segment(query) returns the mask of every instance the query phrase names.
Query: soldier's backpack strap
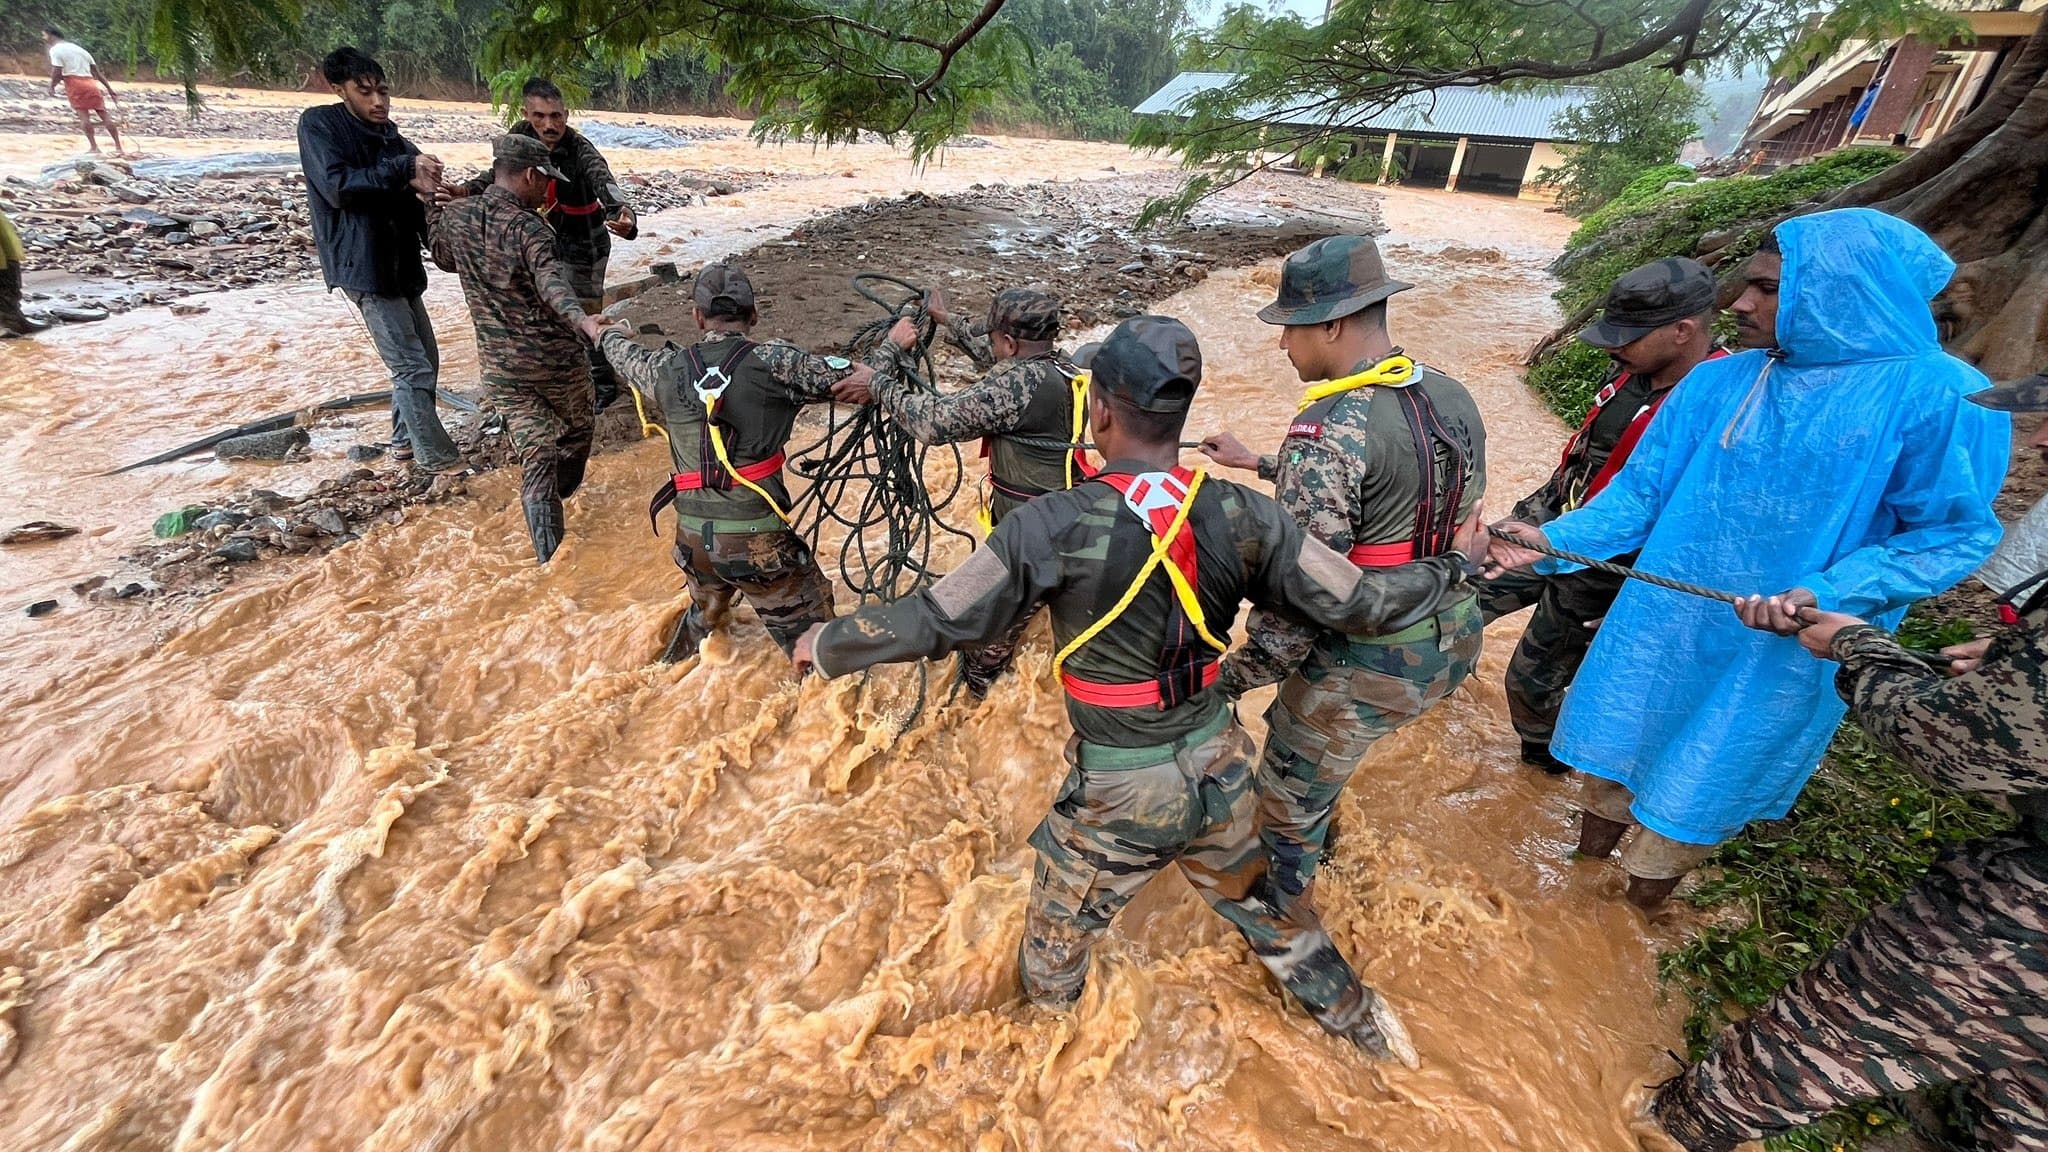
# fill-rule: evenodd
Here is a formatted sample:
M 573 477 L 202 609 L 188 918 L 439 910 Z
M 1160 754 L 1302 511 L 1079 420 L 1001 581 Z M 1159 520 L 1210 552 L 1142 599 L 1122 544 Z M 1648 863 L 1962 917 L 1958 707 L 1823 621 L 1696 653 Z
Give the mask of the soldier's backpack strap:
M 1136 474 L 1106 473 L 1094 477 L 1119 491 L 1124 505 L 1144 524 L 1152 539 L 1148 556 L 1118 600 L 1055 655 L 1054 668 L 1068 694 L 1083 703 L 1110 708 L 1156 707 L 1167 710 L 1217 680 L 1217 660 L 1228 647 L 1208 630 L 1198 593 L 1197 544 L 1188 521 L 1206 472 L 1177 468 L 1172 471 Z M 1154 573 L 1161 568 L 1167 573 L 1175 597 L 1157 675 L 1150 681 L 1122 685 L 1090 681 L 1063 671 L 1065 662 L 1126 612 Z M 1195 647 L 1195 637 L 1209 649 Z

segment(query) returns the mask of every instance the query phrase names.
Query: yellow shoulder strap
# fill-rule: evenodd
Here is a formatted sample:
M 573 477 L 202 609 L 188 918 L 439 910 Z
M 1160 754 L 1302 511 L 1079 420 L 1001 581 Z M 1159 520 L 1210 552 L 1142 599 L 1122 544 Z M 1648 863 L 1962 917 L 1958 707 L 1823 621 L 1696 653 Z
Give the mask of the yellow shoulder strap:
M 712 413 L 707 409 L 707 426 L 716 458 L 729 474 L 740 484 L 763 500 L 778 518 L 789 524 L 790 517 L 764 488 L 743 476 L 731 462 L 719 427 L 710 418 Z
M 1297 408 L 1298 414 L 1323 399 L 1366 386 L 1391 386 L 1411 383 L 1416 373 L 1415 361 L 1404 355 L 1396 354 L 1359 373 L 1313 385 L 1306 390 Z
M 1091 376 L 1087 370 L 1076 372 L 1070 383 L 1073 407 L 1071 437 L 1072 445 L 1065 455 L 1065 486 L 1070 489 L 1076 484 L 1074 473 L 1075 453 L 1081 450 L 1080 445 L 1083 441 L 1086 429 L 1087 415 L 1086 405 Z
M 1053 671 L 1058 676 L 1065 661 L 1122 615 L 1140 592 L 1154 569 L 1164 565 L 1182 607 L 1203 640 L 1221 653 L 1228 647 L 1207 630 L 1204 614 L 1195 591 L 1179 568 L 1167 560 L 1169 546 L 1183 531 L 1206 472 L 1198 468 L 1194 472 L 1186 495 L 1165 533 L 1155 536 L 1150 554 L 1120 598 L 1112 607 L 1059 651 L 1054 658 Z

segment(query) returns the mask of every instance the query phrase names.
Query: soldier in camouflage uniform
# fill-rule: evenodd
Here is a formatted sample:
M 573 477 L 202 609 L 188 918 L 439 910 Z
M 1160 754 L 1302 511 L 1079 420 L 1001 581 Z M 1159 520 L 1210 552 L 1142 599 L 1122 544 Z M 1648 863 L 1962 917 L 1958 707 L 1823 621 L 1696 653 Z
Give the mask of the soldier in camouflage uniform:
M 561 543 L 565 526 L 562 500 L 581 484 L 592 443 L 593 415 L 585 340 L 595 340 L 599 322 L 584 312 L 557 259 L 554 237 L 537 213 L 550 180 L 559 178 L 542 143 L 529 137 L 503 135 L 493 143 L 493 185 L 481 194 L 436 208 L 429 226 L 429 246 L 438 267 L 459 274 L 475 327 L 482 380 L 489 403 L 504 417 L 522 466 L 521 497 L 537 561 L 546 563 Z
M 1476 404 L 1459 381 L 1401 355 L 1387 336 L 1386 300 L 1411 286 L 1388 278 L 1375 243 L 1367 237 L 1341 236 L 1315 242 L 1286 259 L 1276 302 L 1259 313 L 1261 320 L 1283 326 L 1282 345 L 1303 381 L 1312 384 L 1277 454 L 1257 458 L 1226 432 L 1206 439 L 1203 450 L 1225 466 L 1250 467 L 1276 484 L 1276 498 L 1309 534 L 1364 568 L 1389 567 L 1446 553 L 1455 527 L 1477 509 L 1485 486 L 1484 433 Z M 1247 643 L 1224 663 L 1221 683 L 1232 697 L 1266 684 L 1284 681 L 1266 716 L 1270 731 L 1256 777 L 1262 835 L 1272 857 L 1276 889 L 1286 900 L 1306 900 L 1326 842 L 1337 796 L 1375 740 L 1420 716 L 1468 677 L 1480 654 L 1482 624 L 1475 598 L 1459 596 L 1432 617 L 1386 633 L 1329 631 L 1268 611 L 1252 615 Z
M 1033 1001 L 1058 1009 L 1081 995 L 1093 942 L 1152 875 L 1176 862 L 1208 903 L 1240 929 L 1263 964 L 1329 1030 L 1375 1054 L 1413 1061 L 1413 1049 L 1384 999 L 1362 985 L 1310 908 L 1277 899 L 1254 826 L 1249 740 L 1237 725 L 1215 670 L 1242 598 L 1349 634 L 1394 631 L 1434 618 L 1447 602 L 1469 600 L 1468 563 L 1453 555 L 1365 573 L 1309 537 L 1269 497 L 1177 467 L 1177 442 L 1202 371 L 1199 349 L 1185 326 L 1168 318 L 1142 315 L 1119 324 L 1093 360 L 1088 416 L 1105 463 L 1095 479 L 1035 499 L 1011 513 L 964 565 L 928 589 L 895 603 L 871 605 L 806 635 L 797 662 L 834 677 L 884 662 L 931 658 L 999 636 L 1043 603 L 1049 610 L 1074 738 L 1068 745 L 1069 770 L 1051 810 L 1030 838 L 1038 858 L 1020 953 L 1020 979 Z M 1484 552 L 1477 518 L 1462 527 L 1456 545 Z
M 1704 1060 L 1658 1094 L 1653 1111 L 1667 1133 L 1693 1152 L 1720 1152 L 1808 1124 L 1838 1107 L 1931 1085 L 1960 1084 L 1965 1108 L 1981 1145 L 2004 1152 L 2048 1148 L 2048 571 L 2007 592 L 2002 605 L 2031 600 L 2008 617 L 2018 623 L 1987 640 L 1948 649 L 1951 677 L 1935 671 L 1886 632 L 1841 614 L 1799 610 L 1800 642 L 1817 656 L 1840 662 L 1836 684 L 1857 722 L 1908 767 L 1938 784 L 2002 798 L 2021 818 L 2015 831 L 1952 848 L 1904 898 L 1876 912 L 1755 1014 L 1721 1034 Z M 2038 376 L 1974 394 L 1970 399 L 1994 410 L 2048 412 L 2048 377 Z M 2048 425 L 2032 441 L 2048 458 Z
M 599 346 L 624 381 L 659 405 L 674 467 L 651 512 L 672 501 L 676 516 L 675 560 L 684 571 L 691 602 L 663 659 L 672 663 L 695 653 L 704 638 L 723 622 L 736 595 L 743 594 L 786 654 L 807 626 L 833 616 L 833 587 L 786 518 L 792 503 L 782 475 L 785 447 L 802 406 L 830 399 L 864 404 L 874 369 L 838 358 L 813 355 L 783 341 L 754 342 L 748 334 L 759 319 L 752 284 L 737 266 L 714 263 L 699 271 L 693 287 L 694 317 L 704 336 L 694 347 L 644 348 L 619 327 L 605 329 Z
M 1514 506 L 1513 519 L 1540 526 L 1596 495 L 1618 471 L 1672 388 L 1701 361 L 1727 354 L 1714 346 L 1712 330 L 1718 286 L 1711 271 L 1694 260 L 1680 257 L 1658 260 L 1622 275 L 1611 287 L 1600 318 L 1580 333 L 1579 340 L 1607 351 L 1615 364 L 1578 430 L 1566 444 L 1559 467 L 1543 485 Z M 1536 609 L 1512 656 L 1506 675 L 1506 695 L 1525 763 L 1561 776 L 1571 770 L 1551 754 L 1549 746 L 1564 694 L 1588 652 L 1597 626 L 1621 589 L 1622 578 L 1584 568 L 1567 574 L 1542 575 L 1529 571 L 1510 572 L 1481 586 L 1480 604 L 1486 624 L 1535 604 Z M 1614 558 L 1616 564 L 1633 565 L 1634 553 Z M 1595 831 L 1603 837 L 1609 830 L 1596 823 Z M 1594 856 L 1613 850 L 1611 841 Z
M 568 125 L 565 99 L 556 84 L 537 76 L 526 81 L 521 92 L 521 121 L 510 128 L 511 133 L 537 139 L 547 147 L 550 166 L 561 175 L 553 179 L 537 211 L 555 233 L 558 257 L 585 310 L 595 315 L 602 310 L 606 271 L 613 237 L 630 240 L 637 237 L 637 217 L 601 152 L 588 138 Z M 608 362 L 593 346 L 589 358 L 597 411 L 603 411 L 616 397 L 616 382 Z M 481 195 L 491 182 L 487 173 L 473 179 L 456 191 L 464 195 Z
M 1080 368 L 1053 344 L 1060 328 L 1060 302 L 1051 294 L 1030 287 L 1000 291 L 991 304 L 984 332 L 976 332 L 947 312 L 943 295 L 933 291 L 926 301 L 929 314 L 944 326 L 951 340 L 989 372 L 978 384 L 957 393 L 941 393 L 913 386 L 905 373 L 884 373 L 875 380 L 875 399 L 892 418 L 925 445 L 981 438 L 992 490 L 986 508 L 991 526 L 1035 496 L 1067 488 L 1087 475 L 1074 447 L 1063 447 L 1076 438 L 1074 382 Z M 960 680 L 976 699 L 984 698 L 994 681 L 1013 661 L 1017 641 L 1030 620 L 1026 617 L 1009 633 L 988 645 L 961 651 Z M 889 333 L 892 342 L 908 351 L 919 336 L 911 319 L 904 318 Z

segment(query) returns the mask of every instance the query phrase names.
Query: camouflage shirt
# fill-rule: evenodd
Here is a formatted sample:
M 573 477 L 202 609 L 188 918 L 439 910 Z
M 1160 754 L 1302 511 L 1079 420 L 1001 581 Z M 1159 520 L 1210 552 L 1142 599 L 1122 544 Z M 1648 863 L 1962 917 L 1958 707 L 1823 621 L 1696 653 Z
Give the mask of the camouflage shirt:
M 587 266 L 610 255 L 611 235 L 604 221 L 618 218 L 627 206 L 618 183 L 599 149 L 582 134 L 570 127 L 548 155 L 551 164 L 569 178 L 567 182 L 551 181 L 549 198 L 539 213 L 555 233 L 558 255 L 567 263 Z M 494 181 L 488 168 L 465 185 L 472 196 L 482 194 Z M 510 133 L 538 139 L 538 133 L 524 120 L 511 126 Z M 626 238 L 637 237 L 637 222 Z
M 2000 632 L 1978 666 L 1961 676 L 1949 677 L 1909 653 L 1892 634 L 1867 624 L 1842 629 L 1833 640 L 1831 654 L 1841 665 L 1835 683 L 1859 725 L 1914 771 L 1949 787 L 2007 798 L 2039 828 L 2048 828 L 2048 598 L 2037 598 L 2020 625 Z
M 1278 453 L 1259 460 L 1259 476 L 1275 481 L 1275 498 L 1310 535 L 1342 554 L 1356 545 L 1412 540 L 1423 481 L 1418 454 L 1400 403 L 1386 386 L 1365 386 L 1325 400 L 1297 415 Z M 1307 657 L 1320 629 L 1275 613 L 1256 610 L 1249 619 L 1247 643 L 1232 653 L 1223 666 L 1223 682 L 1232 695 L 1284 679 Z M 1457 516 L 1462 520 L 1479 503 L 1486 486 L 1484 429 L 1475 403 L 1461 382 L 1423 366 L 1420 379 L 1407 387 L 1423 389 L 1448 431 L 1465 446 L 1469 463 Z
M 719 405 L 719 427 L 726 429 L 727 449 L 736 467 L 763 460 L 782 450 L 791 434 L 796 414 L 805 405 L 831 399 L 831 386 L 846 376 L 851 366 L 843 360 L 813 354 L 785 341 L 756 342 L 744 368 L 735 368 L 735 382 Z M 671 345 L 651 349 L 638 343 L 624 330 L 614 326 L 603 331 L 601 349 L 620 377 L 657 406 L 669 435 L 672 462 L 678 472 L 696 471 L 702 464 L 700 433 L 705 413 L 692 388 L 687 348 Z M 775 512 L 742 485 L 727 489 L 706 488 L 678 494 L 675 505 L 678 516 L 688 520 L 775 525 Z M 708 368 L 720 364 L 737 341 L 749 338 L 738 332 L 709 331 L 696 346 Z M 760 484 L 787 511 L 791 499 L 779 474 Z M 869 359 L 879 362 L 885 347 Z
M 552 380 L 585 358 L 587 346 L 575 328 L 586 316 L 556 254 L 555 237 L 544 222 L 514 194 L 494 185 L 481 195 L 457 200 L 435 211 L 429 226 L 429 248 L 438 267 L 459 275 L 475 328 L 481 373 L 484 379 L 511 383 Z
M 976 438 L 1019 434 L 1035 440 L 1067 442 L 1073 435 L 1072 366 L 1065 354 L 1056 351 L 1045 355 L 1004 361 L 974 386 L 959 392 L 943 393 L 912 387 L 907 376 L 896 372 L 878 372 L 874 385 L 875 398 L 891 418 L 923 444 L 951 443 Z M 1034 493 L 1066 488 L 1069 449 L 1003 438 L 988 447 L 991 479 L 998 482 L 989 504 L 996 521 Z
M 1094 481 L 1034 499 L 1003 520 L 983 547 L 936 585 L 893 603 L 870 605 L 826 625 L 815 647 L 818 668 L 829 677 L 888 662 L 937 657 L 960 648 L 994 641 L 1043 604 L 1049 606 L 1055 645 L 1061 650 L 1120 598 L 1151 551 L 1151 535 L 1110 484 Z M 1299 615 L 1328 628 L 1365 632 L 1405 627 L 1469 592 L 1459 560 L 1436 559 L 1390 569 L 1363 571 L 1311 539 L 1270 498 L 1224 480 L 1208 477 L 1198 492 L 1187 522 L 1196 539 L 1198 594 L 1210 632 L 1225 642 L 1242 600 Z M 1174 600 L 1167 576 L 1155 571 L 1128 610 L 1069 658 L 1065 668 L 1080 678 L 1110 685 L 1150 681 L 1156 675 Z M 1213 685 L 1170 707 L 1105 708 L 1067 699 L 1068 716 L 1080 738 L 1103 746 L 1133 748 L 1170 743 L 1214 720 L 1227 698 Z M 1144 472 L 1148 466 L 1112 461 L 1108 472 Z

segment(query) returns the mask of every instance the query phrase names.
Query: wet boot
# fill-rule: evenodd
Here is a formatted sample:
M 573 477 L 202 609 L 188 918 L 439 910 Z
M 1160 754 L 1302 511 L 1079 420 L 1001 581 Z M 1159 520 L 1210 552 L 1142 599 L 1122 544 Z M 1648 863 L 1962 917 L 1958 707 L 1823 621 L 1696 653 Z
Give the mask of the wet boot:
M 22 265 L 15 263 L 0 269 L 0 329 L 11 335 L 26 335 L 48 329 L 51 325 L 46 321 L 29 318 L 22 310 Z
M 1547 774 L 1554 776 L 1567 776 L 1574 770 L 1570 766 L 1557 759 L 1551 752 L 1548 744 L 1523 740 L 1521 744 L 1520 761 L 1526 765 L 1538 768 Z
M 1583 809 L 1577 851 L 1580 856 L 1591 859 L 1604 858 L 1611 854 L 1630 826 L 1625 823 L 1612 821 Z
M 977 654 L 964 652 L 960 655 L 957 671 L 957 681 L 977 703 L 986 699 L 995 681 L 1004 669 L 1005 663 L 988 664 L 973 658 Z
M 564 511 L 559 499 L 524 502 L 524 509 L 536 557 L 538 564 L 546 564 L 561 544 L 565 533 Z
M 1378 1060 L 1393 1060 L 1412 1070 L 1420 1067 L 1419 1055 L 1405 1026 L 1386 999 L 1370 988 L 1363 988 L 1364 1003 L 1362 1015 L 1354 1025 L 1336 1034 L 1342 1035 L 1367 1054 Z
M 574 494 L 584 479 L 587 467 L 587 456 L 568 456 L 558 460 L 556 466 L 557 493 L 563 500 Z
M 697 619 L 698 614 L 694 608 L 685 611 L 677 622 L 676 628 L 660 659 L 662 664 L 675 664 L 696 655 L 708 632 Z
M 1630 903 L 1645 912 L 1653 911 L 1663 906 L 1683 880 L 1683 876 L 1664 879 L 1652 879 L 1631 875 L 1628 880 L 1625 896 Z

